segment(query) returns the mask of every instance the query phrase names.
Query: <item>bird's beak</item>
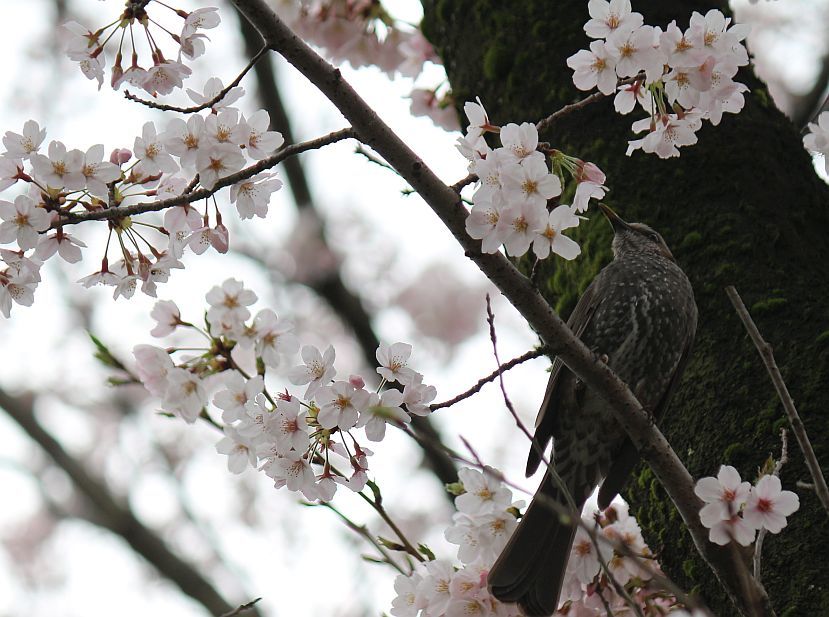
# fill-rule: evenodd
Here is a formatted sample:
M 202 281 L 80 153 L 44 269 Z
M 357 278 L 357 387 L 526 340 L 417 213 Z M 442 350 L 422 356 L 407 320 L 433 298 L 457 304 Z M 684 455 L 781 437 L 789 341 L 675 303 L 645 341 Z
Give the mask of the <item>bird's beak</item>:
M 623 230 L 629 230 L 630 228 L 627 222 L 620 218 L 616 213 L 603 203 L 599 203 L 598 206 L 611 224 L 615 232 Z

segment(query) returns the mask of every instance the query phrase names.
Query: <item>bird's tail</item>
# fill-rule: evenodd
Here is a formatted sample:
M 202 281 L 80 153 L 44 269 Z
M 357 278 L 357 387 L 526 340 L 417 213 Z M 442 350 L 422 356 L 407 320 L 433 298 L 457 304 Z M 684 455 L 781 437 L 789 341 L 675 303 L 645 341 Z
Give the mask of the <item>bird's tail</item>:
M 560 514 L 550 504 L 551 500 L 567 507 L 566 499 L 548 472 L 511 538 L 489 573 L 487 582 L 491 592 L 499 601 L 519 604 L 527 616 L 543 616 L 552 615 L 556 609 L 576 528 L 574 523 L 562 522 Z M 567 486 L 580 511 L 586 498 L 583 487 Z

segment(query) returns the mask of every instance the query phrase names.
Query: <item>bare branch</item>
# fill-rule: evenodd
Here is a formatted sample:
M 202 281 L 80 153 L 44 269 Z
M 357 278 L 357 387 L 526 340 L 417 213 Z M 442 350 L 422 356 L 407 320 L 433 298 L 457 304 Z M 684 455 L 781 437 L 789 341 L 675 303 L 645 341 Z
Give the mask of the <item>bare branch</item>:
M 156 102 L 143 99 L 125 90 L 124 95 L 127 99 L 157 110 L 172 111 L 187 114 L 195 113 L 211 107 L 222 100 L 229 92 L 240 83 L 242 79 L 250 70 L 269 50 L 267 46 L 263 46 L 251 59 L 246 66 L 234 80 L 226 87 L 210 100 L 198 105 L 185 108 Z
M 503 373 L 513 368 L 518 365 L 546 354 L 548 350 L 546 346 L 538 349 L 532 350 L 503 364 L 489 375 L 479 380 L 476 384 L 466 391 L 446 401 L 439 403 L 430 405 L 430 410 L 433 411 L 451 406 L 479 392 L 484 385 L 493 381 Z
M 11 396 L 0 388 L 0 406 L 53 461 L 69 476 L 78 492 L 83 495 L 95 509 L 98 524 L 123 538 L 134 550 L 151 564 L 164 576 L 174 583 L 186 594 L 201 604 L 212 614 L 224 614 L 233 608 L 196 569 L 170 550 L 162 539 L 141 523 L 129 509 L 117 501 L 106 486 L 99 480 L 93 477 L 84 465 L 68 453 L 61 445 L 36 419 L 33 408 L 33 401 Z
M 220 616 L 222 617 L 233 617 L 249 610 L 253 609 L 255 604 L 259 602 L 262 598 L 255 598 L 255 599 L 247 603 L 241 605 L 235 609 L 227 613 Z
M 762 337 L 738 293 L 733 286 L 727 286 L 726 292 L 734 307 L 759 353 L 783 406 L 814 483 L 817 495 L 824 509 L 829 513 L 829 488 L 807 434 L 804 426 L 774 358 L 772 348 Z
M 233 0 L 234 5 L 255 25 L 271 48 L 277 50 L 330 100 L 353 126 L 361 140 L 373 148 L 406 179 L 440 218 L 473 261 L 518 310 L 556 355 L 593 390 L 611 404 L 616 419 L 629 436 L 643 458 L 648 463 L 678 509 L 700 553 L 717 576 L 733 603 L 744 614 L 749 614 L 748 598 L 743 594 L 727 550 L 708 541 L 708 533 L 698 516 L 702 503 L 694 493 L 693 479 L 628 387 L 578 339 L 532 285 L 503 254 L 482 254 L 479 241 L 468 236 L 465 229 L 466 212 L 457 193 L 448 186 L 396 135 L 342 77 L 341 73 L 322 59 L 284 24 L 264 0 Z M 775 615 L 767 594 L 755 581 L 751 581 L 761 599 L 764 615 Z

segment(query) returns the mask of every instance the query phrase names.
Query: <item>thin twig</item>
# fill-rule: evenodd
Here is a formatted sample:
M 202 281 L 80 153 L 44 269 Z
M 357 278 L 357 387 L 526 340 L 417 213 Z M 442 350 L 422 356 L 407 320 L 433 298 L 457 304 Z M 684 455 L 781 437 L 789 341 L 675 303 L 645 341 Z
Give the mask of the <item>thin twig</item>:
M 753 569 L 754 577 L 758 582 L 762 584 L 761 577 L 761 558 L 763 543 L 768 531 L 765 527 L 762 527 L 755 542 L 755 548 L 753 558 Z M 781 428 L 781 453 L 780 457 L 775 464 L 772 475 L 779 476 L 781 469 L 788 461 L 788 433 L 785 428 Z
M 195 113 L 203 110 L 209 108 L 222 100 L 228 93 L 232 89 L 238 85 L 242 79 L 265 53 L 269 51 L 268 46 L 263 46 L 250 60 L 246 66 L 234 80 L 226 87 L 210 100 L 198 105 L 184 108 L 172 105 L 160 103 L 143 99 L 125 89 L 124 95 L 127 99 L 141 104 L 150 108 L 166 111 L 172 111 L 187 114 Z
M 365 157 L 370 162 L 390 171 L 399 176 L 399 172 L 386 162 L 365 148 L 362 144 L 358 144 L 355 149 L 355 153 Z
M 350 529 L 359 535 L 376 548 L 383 558 L 383 562 L 393 567 L 401 574 L 408 575 L 399 564 L 394 561 L 391 555 L 388 551 L 368 530 L 365 525 L 360 525 L 354 522 L 338 509 L 328 502 L 322 502 L 318 504 L 310 503 L 304 504 L 310 506 L 322 506 L 327 508 L 336 514 L 345 524 Z
M 489 375 L 479 380 L 473 387 L 449 400 L 439 403 L 430 405 L 430 410 L 435 411 L 442 408 L 449 407 L 465 399 L 470 397 L 480 391 L 484 385 L 493 381 L 503 373 L 513 368 L 518 365 L 546 354 L 549 351 L 546 345 L 537 349 L 529 351 L 522 355 L 513 359 L 502 365 L 496 370 Z
M 548 129 L 557 120 L 575 111 L 583 108 L 608 96 L 601 92 L 596 92 L 572 104 L 566 105 L 547 117 L 536 123 L 536 127 L 539 133 L 541 133 Z M 617 86 L 630 84 L 639 79 L 643 79 L 644 75 L 640 73 L 634 76 L 619 80 Z
M 400 541 L 406 552 L 422 563 L 426 560 L 411 543 L 402 531 L 394 522 L 386 511 L 382 504 L 361 492 L 356 493 L 373 508 L 380 516 L 383 520 L 392 530 Z
M 603 571 L 612 585 L 615 591 L 633 611 L 639 617 L 644 617 L 640 607 L 618 581 L 610 570 L 609 566 L 603 557 L 595 534 L 590 534 L 591 540 L 596 552 L 596 556 Z M 581 521 L 581 508 L 575 501 L 570 491 L 556 470 L 552 456 L 547 465 L 547 473 L 551 476 L 566 500 L 570 510 L 569 514 L 571 521 Z M 507 394 L 503 377 L 503 371 L 499 371 L 498 377 L 505 404 L 519 428 L 531 442 L 533 448 L 537 450 L 543 450 L 521 420 Z M 489 331 L 496 363 L 501 366 L 497 348 L 497 339 L 490 295 L 486 294 L 487 321 L 489 325 Z M 543 494 L 543 490 L 536 494 Z
M 464 187 L 478 180 L 478 175 L 470 173 L 464 178 L 449 186 L 454 191 L 459 194 Z
M 756 325 L 750 315 L 736 289 L 732 286 L 727 286 L 726 291 L 736 311 L 758 351 L 765 366 L 770 376 L 775 389 L 782 403 L 799 446 L 804 456 L 806 464 L 812 477 L 817 495 L 824 509 L 829 515 L 829 488 L 807 434 L 804 426 L 774 358 L 772 348 L 762 337 Z
M 216 193 L 219 189 L 249 178 L 264 170 L 272 167 L 289 157 L 341 141 L 356 137 L 355 131 L 349 127 L 314 139 L 286 146 L 273 155 L 235 173 L 219 179 L 211 189 L 201 189 L 172 198 L 153 202 L 143 202 L 131 205 L 79 213 L 68 212 L 51 226 L 54 228 L 94 220 L 116 219 L 152 211 L 158 211 L 204 199 Z
M 254 608 L 255 604 L 259 602 L 263 598 L 259 597 L 247 603 L 241 605 L 235 609 L 229 612 L 223 614 L 221 617 L 234 617 L 242 613 Z

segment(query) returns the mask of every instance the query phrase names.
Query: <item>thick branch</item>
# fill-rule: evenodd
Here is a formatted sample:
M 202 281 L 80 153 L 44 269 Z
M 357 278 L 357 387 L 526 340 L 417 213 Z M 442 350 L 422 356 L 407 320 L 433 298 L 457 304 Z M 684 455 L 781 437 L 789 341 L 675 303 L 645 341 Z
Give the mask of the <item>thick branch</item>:
M 745 614 L 750 614 L 749 600 L 741 592 L 739 579 L 728 550 L 710 543 L 698 515 L 702 502 L 694 495 L 692 478 L 627 386 L 578 339 L 522 274 L 501 254 L 481 254 L 479 243 L 465 233 L 466 212 L 457 193 L 443 183 L 377 115 L 342 78 L 340 71 L 329 65 L 284 25 L 264 0 L 232 0 L 235 4 L 258 29 L 272 49 L 277 50 L 331 100 L 352 125 L 361 140 L 379 153 L 424 199 L 453 234 L 468 255 L 519 311 L 556 355 L 591 388 L 612 404 L 615 416 L 675 503 L 700 552 L 722 583 L 733 603 Z M 764 615 L 773 615 L 774 611 L 764 591 L 752 579 L 751 583 L 762 603 Z
M 93 477 L 83 464 L 66 452 L 58 441 L 47 432 L 34 416 L 32 404 L 11 396 L 0 388 L 0 406 L 56 464 L 69 476 L 79 493 L 83 495 L 95 509 L 96 522 L 124 539 L 134 551 L 148 561 L 164 576 L 173 582 L 186 594 L 201 604 L 213 615 L 221 615 L 235 610 L 195 568 L 173 553 L 161 539 L 139 521 L 129 509 L 117 502 L 103 483 Z M 257 615 L 257 611 L 253 608 L 250 614 Z

